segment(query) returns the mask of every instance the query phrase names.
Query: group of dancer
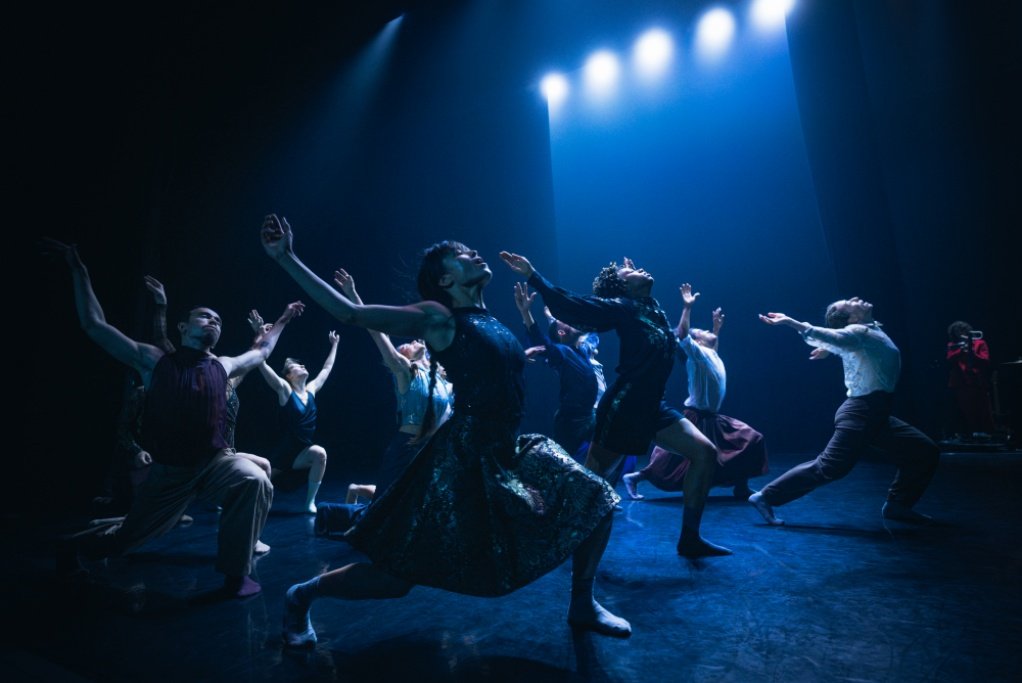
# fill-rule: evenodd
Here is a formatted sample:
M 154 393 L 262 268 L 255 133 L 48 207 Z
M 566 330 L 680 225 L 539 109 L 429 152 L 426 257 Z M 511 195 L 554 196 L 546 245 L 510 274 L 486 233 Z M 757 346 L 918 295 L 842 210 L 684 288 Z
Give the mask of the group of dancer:
M 264 250 L 312 300 L 340 322 L 369 330 L 394 378 L 403 420 L 370 503 L 347 515 L 344 538 L 368 558 L 294 584 L 285 595 L 283 639 L 289 647 L 309 647 L 317 642 L 310 614 L 315 599 L 395 599 L 419 584 L 477 596 L 500 596 L 520 588 L 572 558 L 568 622 L 574 627 L 621 638 L 631 634 L 629 622 L 605 609 L 594 597 L 594 578 L 610 536 L 617 496 L 609 481 L 625 456 L 657 447 L 650 466 L 625 478 L 626 490 L 636 499 L 639 480 L 685 492 L 677 552 L 686 559 L 730 555 L 731 551 L 702 537 L 701 523 L 708 492 L 715 483 L 730 485 L 772 524 L 781 523 L 772 510 L 848 473 L 868 445 L 883 445 L 895 452 L 898 472 L 883 508 L 884 518 L 923 523 L 929 519 L 912 509 L 936 471 L 939 450 L 925 435 L 890 415 L 891 398 L 900 368 L 898 350 L 872 317 L 872 305 L 855 298 L 832 303 L 823 328 L 775 312 L 760 316 L 766 324 L 793 326 L 814 349 L 813 359 L 836 353 L 844 364 L 848 397 L 836 416 L 834 437 L 820 456 L 789 471 L 754 494 L 747 481 L 766 472 L 762 435 L 740 421 L 719 414 L 726 377 L 716 349 L 724 313 L 714 311 L 712 332 L 690 327 L 690 311 L 699 294 L 682 285 L 683 315 L 675 329 L 652 293 L 654 278 L 627 258 L 601 269 L 588 296 L 554 286 L 522 255 L 501 251 L 500 258 L 526 281 L 515 286 L 515 298 L 534 345 L 561 373 L 561 402 L 555 421 L 555 438 L 518 432 L 524 411 L 526 353 L 515 334 L 487 312 L 483 294 L 494 273 L 476 250 L 449 240 L 425 249 L 417 280 L 421 302 L 404 306 L 363 304 L 349 275 L 339 268 L 331 285 L 309 269 L 295 254 L 293 233 L 286 220 L 271 213 L 259 233 Z M 97 343 L 142 375 L 147 391 L 142 437 L 154 467 L 123 522 L 107 533 L 74 537 L 62 546 L 65 556 L 101 557 L 123 552 L 168 529 L 196 495 L 222 505 L 217 569 L 226 576 L 225 591 L 242 597 L 259 591 L 250 575 L 252 558 L 274 491 L 266 471 L 233 450 L 224 437 L 227 381 L 265 363 L 284 328 L 305 306 L 293 302 L 272 326 L 261 325 L 252 348 L 236 357 L 213 356 L 221 321 L 212 309 L 193 308 L 179 325 L 182 347 L 171 353 L 130 339 L 105 322 L 75 248 L 59 245 L 72 269 L 83 327 Z M 591 350 L 580 344 L 584 331 L 615 331 L 621 342 L 616 379 L 601 395 Z M 664 403 L 664 390 L 678 352 L 688 357 L 690 392 L 685 415 Z M 315 387 L 299 362 L 284 371 L 298 383 L 278 384 L 281 403 L 295 398 L 309 410 Z M 529 286 L 543 298 L 553 320 L 540 336 L 528 310 L 533 298 Z M 391 336 L 416 340 L 395 349 Z

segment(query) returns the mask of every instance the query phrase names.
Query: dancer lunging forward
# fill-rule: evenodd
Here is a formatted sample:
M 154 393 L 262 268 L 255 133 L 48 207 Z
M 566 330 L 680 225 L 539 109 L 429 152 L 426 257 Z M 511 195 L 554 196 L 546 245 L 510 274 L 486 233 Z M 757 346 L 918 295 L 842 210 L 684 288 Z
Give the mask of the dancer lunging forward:
M 424 339 L 435 361 L 442 363 L 455 390 L 454 415 L 436 432 L 401 476 L 368 507 L 364 516 L 346 537 L 372 560 L 348 565 L 291 587 L 286 594 L 284 639 L 290 646 L 309 646 L 317 641 L 309 616 L 310 604 L 319 597 L 354 599 L 403 597 L 417 583 L 471 595 L 492 596 L 504 595 L 544 575 L 574 553 L 568 623 L 606 635 L 629 636 L 629 623 L 607 611 L 593 598 L 593 581 L 610 532 L 613 506 L 619 499 L 606 483 L 573 461 L 557 444 L 539 435 L 517 436 L 524 405 L 524 351 L 513 334 L 485 310 L 482 293 L 493 274 L 478 253 L 457 242 L 443 242 L 426 249 L 418 275 L 419 303 L 400 307 L 355 304 L 309 270 L 294 253 L 292 233 L 287 222 L 271 214 L 264 222 L 261 235 L 265 251 L 320 305 L 342 322 L 391 334 Z M 424 428 L 427 432 L 434 417 L 428 401 Z
M 884 518 L 926 524 L 931 518 L 912 509 L 927 487 L 938 465 L 939 450 L 934 442 L 918 430 L 890 414 L 893 394 L 900 372 L 900 351 L 872 317 L 873 305 L 856 297 L 831 303 L 825 314 L 826 328 L 795 320 L 781 313 L 769 313 L 760 317 L 766 324 L 787 326 L 797 330 L 808 344 L 815 347 L 810 357 L 816 360 L 832 353 L 841 356 L 848 397 L 836 412 L 834 433 L 824 451 L 815 459 L 794 467 L 749 497 L 749 501 L 770 525 L 784 524 L 774 513 L 773 508 L 800 498 L 818 487 L 843 478 L 851 471 L 868 446 L 878 446 L 891 454 L 899 468 L 881 512 Z
M 690 327 L 691 308 L 700 295 L 687 283 L 680 286 L 683 310 L 676 332 L 680 348 L 686 356 L 686 371 L 688 379 L 688 395 L 683 413 L 719 448 L 718 464 L 714 468 L 713 486 L 732 486 L 734 497 L 744 501 L 752 492 L 748 486 L 748 479 L 767 472 L 767 456 L 762 434 L 743 422 L 719 412 L 726 393 L 726 369 L 717 351 L 720 331 L 724 322 L 724 315 L 720 308 L 714 310 L 712 316 L 712 331 Z M 644 498 L 635 488 L 640 481 L 647 480 L 662 491 L 681 491 L 691 462 L 683 456 L 672 453 L 658 446 L 652 452 L 648 466 L 623 478 L 629 496 L 634 499 Z
M 677 341 L 663 310 L 651 294 L 654 278 L 625 257 L 623 266 L 612 264 L 602 269 L 593 284 L 593 296 L 581 296 L 552 285 L 536 271 L 524 256 L 501 251 L 502 259 L 540 293 L 555 316 L 575 327 L 602 330 L 614 329 L 622 340 L 617 378 L 601 399 L 597 411 L 595 432 L 585 465 L 605 478 L 626 453 L 645 453 L 650 441 L 691 459 L 691 466 L 685 480 L 683 521 L 677 552 L 687 558 L 727 555 L 732 552 L 700 537 L 700 524 L 717 457 L 717 449 L 691 422 L 662 400 L 667 379 L 672 369 Z

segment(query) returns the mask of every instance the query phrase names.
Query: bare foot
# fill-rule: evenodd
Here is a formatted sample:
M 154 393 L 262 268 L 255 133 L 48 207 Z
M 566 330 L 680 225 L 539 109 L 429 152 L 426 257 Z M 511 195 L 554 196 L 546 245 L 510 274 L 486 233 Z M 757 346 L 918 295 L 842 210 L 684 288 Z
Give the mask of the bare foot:
M 644 499 L 644 495 L 637 493 L 637 485 L 640 475 L 637 473 L 631 473 L 624 475 L 622 479 L 625 486 L 626 491 L 631 499 L 636 500 L 640 500 Z
M 590 599 L 589 604 L 577 604 L 573 601 L 569 608 L 568 623 L 574 628 L 589 630 L 602 635 L 621 638 L 628 638 L 631 634 L 631 627 L 628 621 L 613 614 L 607 610 L 594 599 Z
M 927 515 L 920 513 L 905 505 L 897 502 L 887 501 L 882 508 L 882 515 L 884 519 L 893 520 L 909 523 L 926 525 L 934 522 L 933 518 Z
M 693 539 L 680 539 L 676 547 L 678 554 L 689 559 L 696 559 L 704 557 L 721 556 L 732 555 L 732 551 L 724 547 L 712 543 L 700 537 L 696 537 Z
M 776 517 L 771 506 L 764 500 L 760 492 L 756 492 L 749 496 L 748 501 L 763 517 L 767 524 L 772 525 L 783 525 L 785 521 Z
M 288 590 L 285 596 L 284 606 L 283 629 L 282 637 L 286 646 L 294 648 L 311 648 L 317 644 L 317 636 L 310 619 L 309 606 L 298 600 L 295 593 L 297 584 Z
M 260 593 L 262 589 L 260 584 L 248 576 L 236 577 L 228 576 L 225 580 L 223 590 L 228 597 L 241 598 L 246 598 Z

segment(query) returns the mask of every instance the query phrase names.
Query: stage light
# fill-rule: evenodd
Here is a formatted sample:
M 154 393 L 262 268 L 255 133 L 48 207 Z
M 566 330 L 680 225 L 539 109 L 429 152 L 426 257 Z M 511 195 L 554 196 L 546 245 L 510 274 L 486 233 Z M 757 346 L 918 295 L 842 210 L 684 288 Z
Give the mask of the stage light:
M 599 93 L 604 93 L 610 90 L 616 82 L 620 69 L 617 57 L 609 51 L 600 51 L 590 56 L 584 67 L 585 80 L 590 89 Z
M 698 22 L 696 43 L 699 53 L 705 57 L 717 57 L 727 50 L 735 31 L 735 21 L 731 12 L 719 7 L 707 11 Z
M 635 67 L 641 75 L 648 77 L 657 76 L 665 71 L 673 55 L 673 41 L 667 32 L 660 29 L 653 29 L 643 34 L 635 44 L 633 56 Z
M 754 0 L 749 11 L 753 22 L 758 28 L 765 30 L 771 30 L 784 27 L 786 14 L 791 10 L 794 4 L 794 0 Z
M 548 107 L 553 108 L 557 106 L 566 98 L 569 91 L 569 85 L 567 80 L 562 74 L 556 73 L 550 73 L 543 78 L 540 85 L 540 89 L 548 103 Z

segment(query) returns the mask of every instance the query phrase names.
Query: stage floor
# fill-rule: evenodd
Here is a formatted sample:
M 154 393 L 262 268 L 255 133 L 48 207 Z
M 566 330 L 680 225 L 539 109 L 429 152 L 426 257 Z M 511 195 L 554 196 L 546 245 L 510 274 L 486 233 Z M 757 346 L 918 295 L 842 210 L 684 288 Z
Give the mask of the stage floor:
M 845 479 L 777 510 L 788 525 L 769 528 L 746 502 L 733 500 L 728 489 L 713 489 L 702 524 L 705 538 L 734 549 L 734 556 L 690 562 L 675 555 L 683 501 L 642 483 L 646 501 L 623 500 L 597 582 L 597 596 L 609 609 L 631 620 L 634 632 L 627 641 L 573 633 L 565 621 L 570 576 L 568 564 L 508 597 L 482 600 L 419 587 L 402 600 L 354 602 L 319 600 L 312 613 L 320 644 L 308 653 L 282 650 L 280 636 L 283 595 L 288 585 L 361 557 L 342 541 L 313 536 L 311 517 L 294 513 L 300 494 L 278 495 L 262 538 L 273 547 L 255 566 L 264 593 L 243 601 L 207 602 L 202 597 L 221 583 L 213 569 L 218 513 L 196 507 L 192 526 L 180 527 L 125 558 L 90 564 L 90 582 L 68 586 L 54 580 L 53 537 L 62 529 L 5 519 L 4 603 L 8 634 L 0 658 L 6 681 L 527 681 L 784 681 L 1010 681 L 1022 670 L 1022 502 L 1022 453 L 945 453 L 934 481 L 918 508 L 942 523 L 923 528 L 884 522 L 879 513 L 894 467 L 864 461 Z M 755 489 L 804 457 L 772 454 L 770 475 L 751 482 Z M 341 500 L 347 481 L 326 481 L 320 500 Z

